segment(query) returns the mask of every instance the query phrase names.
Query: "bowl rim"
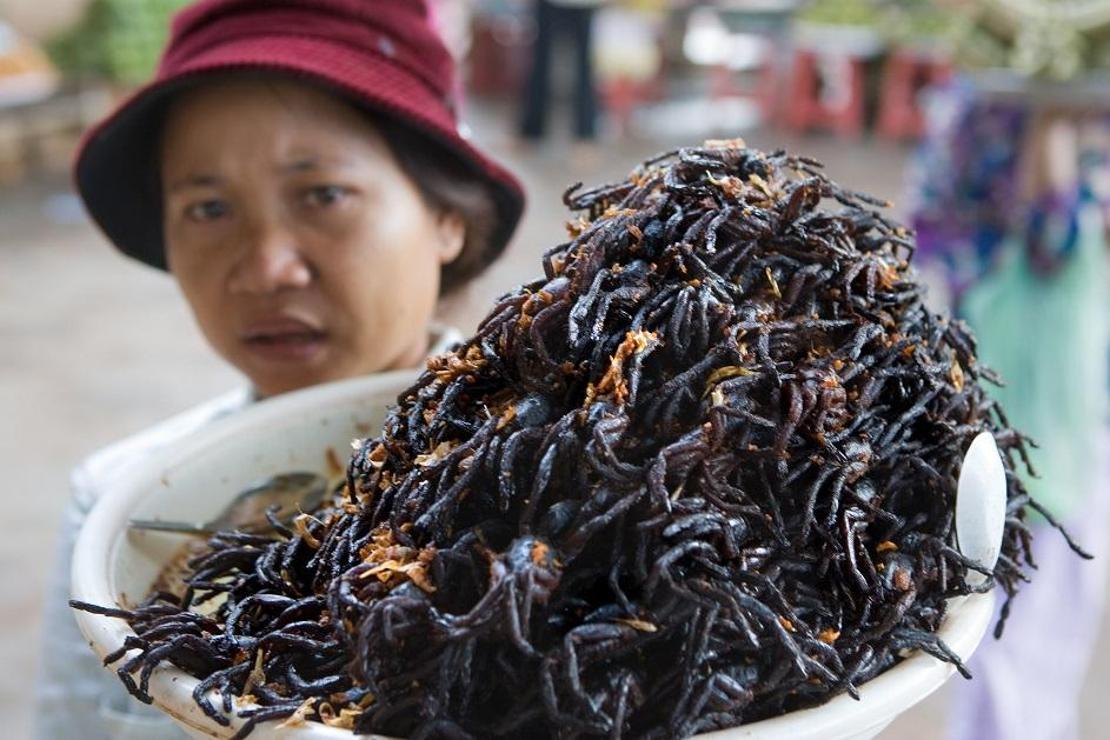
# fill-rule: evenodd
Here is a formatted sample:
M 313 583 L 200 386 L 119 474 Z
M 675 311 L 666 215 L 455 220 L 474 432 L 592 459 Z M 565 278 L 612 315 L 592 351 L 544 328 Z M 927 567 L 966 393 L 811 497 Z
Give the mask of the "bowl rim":
M 295 414 L 325 414 L 329 408 L 388 395 L 390 406 L 415 377 L 411 371 L 399 371 L 326 384 L 261 401 L 231 416 L 224 417 L 153 454 L 122 477 L 114 489 L 105 493 L 94 505 L 80 531 L 74 548 L 71 572 L 71 598 L 95 604 L 117 605 L 116 591 L 112 579 L 112 565 L 128 534 L 127 520 L 153 487 L 158 486 L 165 472 L 246 431 L 264 429 Z M 819 740 L 851 737 L 871 729 L 874 733 L 937 689 L 956 671 L 954 666 L 919 651 L 860 686 L 859 702 L 843 693 L 819 706 L 699 735 L 708 740 Z M 224 737 L 234 733 L 246 720 L 229 715 L 230 726 L 222 727 L 201 712 L 190 696 L 199 680 L 165 662 L 151 675 L 150 692 L 156 706 L 184 727 L 203 736 Z M 994 611 L 994 593 L 988 593 L 952 598 L 938 636 L 966 662 L 982 638 Z M 126 636 L 135 634 L 124 620 L 74 610 L 76 621 L 89 646 L 100 659 L 119 647 Z M 350 731 L 311 722 L 299 727 L 280 729 L 281 737 L 352 739 Z M 253 737 L 264 737 L 276 730 L 279 720 L 258 726 Z

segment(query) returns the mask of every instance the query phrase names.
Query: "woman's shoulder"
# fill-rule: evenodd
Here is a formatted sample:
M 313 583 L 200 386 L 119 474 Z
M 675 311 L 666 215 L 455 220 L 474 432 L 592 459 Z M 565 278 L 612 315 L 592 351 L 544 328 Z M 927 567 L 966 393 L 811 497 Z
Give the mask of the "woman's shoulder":
M 153 425 L 141 431 L 98 450 L 83 460 L 71 473 L 71 486 L 78 506 L 87 511 L 106 488 L 154 452 L 222 417 L 240 410 L 252 402 L 253 396 L 249 388 L 240 388 L 221 395 Z

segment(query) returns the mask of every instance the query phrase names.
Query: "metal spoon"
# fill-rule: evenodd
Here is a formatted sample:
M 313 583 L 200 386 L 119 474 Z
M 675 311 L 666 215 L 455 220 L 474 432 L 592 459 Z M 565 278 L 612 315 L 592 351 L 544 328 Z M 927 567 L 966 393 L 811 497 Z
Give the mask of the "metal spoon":
M 130 519 L 129 528 L 201 535 L 209 535 L 219 531 L 237 529 L 249 532 L 263 529 L 268 526 L 265 514 L 266 510 L 275 504 L 280 504 L 275 517 L 284 522 L 288 522 L 301 512 L 311 512 L 319 506 L 327 492 L 327 479 L 318 473 L 299 471 L 279 474 L 256 482 L 236 496 L 224 510 L 213 520 L 201 523 L 137 519 Z
M 999 451 L 992 434 L 984 431 L 974 438 L 965 455 L 958 481 L 955 520 L 957 540 L 960 552 L 988 569 L 993 569 L 1000 552 L 1006 515 L 1007 497 L 1006 475 Z M 974 586 L 986 581 L 986 575 L 971 570 L 967 577 L 968 584 Z

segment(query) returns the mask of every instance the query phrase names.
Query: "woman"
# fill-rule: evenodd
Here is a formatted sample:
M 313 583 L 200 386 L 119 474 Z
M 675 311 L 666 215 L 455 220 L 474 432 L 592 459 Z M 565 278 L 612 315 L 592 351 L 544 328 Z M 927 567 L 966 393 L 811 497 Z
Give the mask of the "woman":
M 203 0 L 177 16 L 156 78 L 87 136 L 76 162 L 77 187 L 93 219 L 122 252 L 173 275 L 211 347 L 245 375 L 251 384 L 93 455 L 73 473 L 74 497 L 65 519 L 57 574 L 48 598 L 37 718 L 39 737 L 155 736 L 163 731 L 153 719 L 141 720 L 114 677 L 97 664 L 66 607 L 69 563 L 77 530 L 95 501 L 136 463 L 185 434 L 257 400 L 318 383 L 422 364 L 424 356 L 453 342 L 454 332 L 429 328 L 438 296 L 474 277 L 500 254 L 519 220 L 524 197 L 517 181 L 465 140 L 455 119 L 452 60 L 432 29 L 423 0 Z

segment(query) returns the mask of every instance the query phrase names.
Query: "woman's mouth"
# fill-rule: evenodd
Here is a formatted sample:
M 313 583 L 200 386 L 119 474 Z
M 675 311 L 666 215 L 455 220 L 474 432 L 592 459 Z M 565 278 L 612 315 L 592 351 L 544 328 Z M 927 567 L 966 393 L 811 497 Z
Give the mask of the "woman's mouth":
M 324 350 L 328 333 L 299 320 L 285 318 L 255 323 L 241 335 L 242 343 L 250 353 L 262 359 L 273 362 L 306 362 L 314 359 Z

